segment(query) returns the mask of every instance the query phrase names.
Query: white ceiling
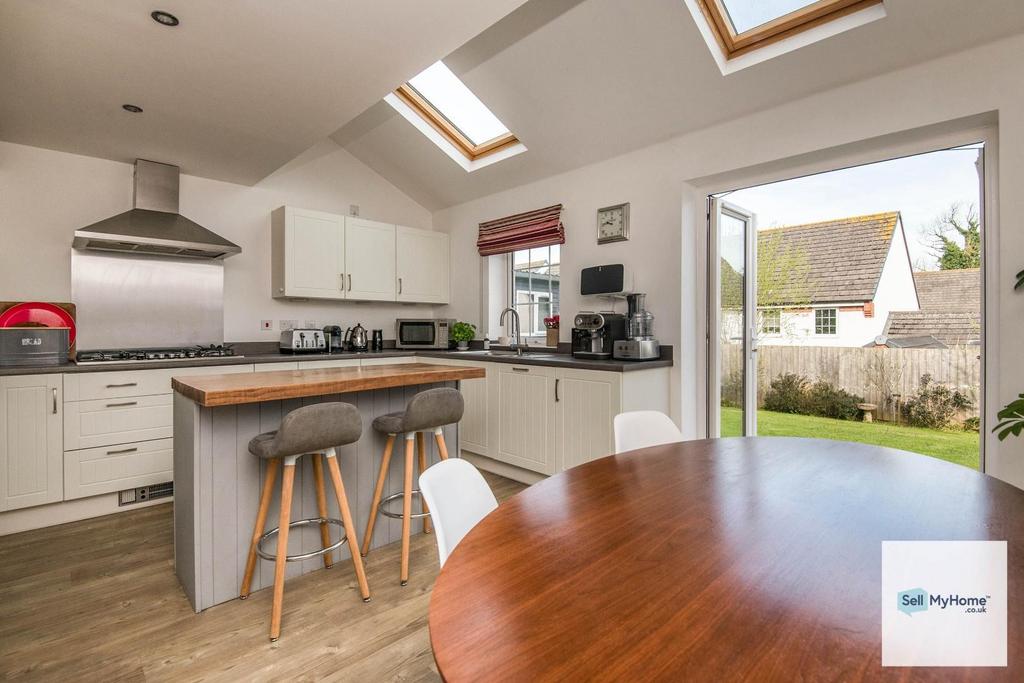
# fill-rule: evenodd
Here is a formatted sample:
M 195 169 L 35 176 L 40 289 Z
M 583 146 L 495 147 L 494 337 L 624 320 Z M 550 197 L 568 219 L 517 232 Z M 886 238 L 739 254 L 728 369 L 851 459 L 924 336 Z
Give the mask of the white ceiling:
M 682 0 L 532 0 L 444 60 L 529 148 L 525 153 L 468 174 L 390 108 L 380 103 L 336 133 L 332 138 L 428 208 L 437 209 L 522 184 L 826 89 L 1024 31 L 1024 2 L 941 0 L 885 0 L 888 17 L 723 78 Z M 879 107 L 899 106 L 897 102 L 879 102 Z
M 526 0 L 395 0 L 379 1 L 355 0 L 171 0 L 155 3 L 136 0 L 3 0 L 0 4 L 0 140 L 125 161 L 140 157 L 178 164 L 186 173 L 248 184 L 259 181 L 367 109 L 402 82 L 483 31 Z M 182 24 L 167 29 L 153 21 L 148 14 L 158 8 L 175 14 Z M 123 102 L 143 106 L 144 114 L 132 115 L 120 109 Z

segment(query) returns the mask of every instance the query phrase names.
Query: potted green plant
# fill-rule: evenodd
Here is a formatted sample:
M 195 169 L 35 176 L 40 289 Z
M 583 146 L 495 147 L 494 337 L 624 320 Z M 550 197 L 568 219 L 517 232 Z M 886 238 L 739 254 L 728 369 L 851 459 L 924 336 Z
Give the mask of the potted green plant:
M 451 338 L 457 342 L 457 348 L 460 350 L 468 350 L 469 342 L 475 338 L 476 334 L 476 328 L 472 324 L 460 321 L 455 323 L 452 327 L 451 334 Z

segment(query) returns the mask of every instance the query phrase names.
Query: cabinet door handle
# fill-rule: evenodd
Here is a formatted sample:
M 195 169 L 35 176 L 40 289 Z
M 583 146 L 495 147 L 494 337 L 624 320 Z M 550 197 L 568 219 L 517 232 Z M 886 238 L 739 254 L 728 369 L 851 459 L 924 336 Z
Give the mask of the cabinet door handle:
M 127 448 L 123 449 L 107 451 L 106 454 L 108 455 L 119 454 L 123 454 L 128 453 L 135 452 L 139 449 L 136 447 Z
M 339 290 L 341 291 L 345 291 L 345 274 L 343 273 L 339 273 L 340 282 L 339 286 Z
M 129 383 L 111 384 L 107 384 L 105 388 L 113 388 L 132 387 L 137 386 L 137 382 L 127 382 Z
M 512 368 L 513 372 L 529 372 L 529 368 L 514 367 Z
M 57 399 L 57 389 L 52 387 L 52 414 L 57 414 L 58 410 Z
M 129 401 L 131 402 L 109 403 L 104 406 L 108 408 L 117 407 L 122 407 L 138 405 L 138 401 Z
M 560 379 L 556 378 L 555 381 L 554 387 L 555 401 L 560 403 L 559 388 Z
M 402 279 L 400 276 L 398 279 L 398 294 L 402 294 Z
M 349 273 L 347 277 L 348 277 L 348 291 L 352 291 L 352 277 L 350 273 Z

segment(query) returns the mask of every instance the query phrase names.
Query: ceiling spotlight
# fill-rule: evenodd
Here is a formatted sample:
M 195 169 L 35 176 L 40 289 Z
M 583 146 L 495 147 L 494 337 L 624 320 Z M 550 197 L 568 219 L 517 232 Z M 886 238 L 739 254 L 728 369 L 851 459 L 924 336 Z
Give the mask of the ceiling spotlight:
M 180 23 L 177 17 L 165 11 L 158 10 L 151 13 L 151 17 L 158 23 L 162 25 L 171 27 L 176 26 Z
M 122 107 L 124 110 L 133 113 L 142 113 L 143 109 L 137 105 L 131 104 L 123 104 Z

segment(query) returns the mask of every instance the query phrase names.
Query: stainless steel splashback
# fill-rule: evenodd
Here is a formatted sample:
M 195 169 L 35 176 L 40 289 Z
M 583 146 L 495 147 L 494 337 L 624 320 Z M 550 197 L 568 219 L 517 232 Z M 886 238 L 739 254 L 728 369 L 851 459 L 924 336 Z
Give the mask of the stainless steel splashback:
M 183 346 L 223 342 L 223 262 L 211 260 L 194 260 L 80 251 L 72 249 L 72 299 L 77 307 L 78 350 Z

